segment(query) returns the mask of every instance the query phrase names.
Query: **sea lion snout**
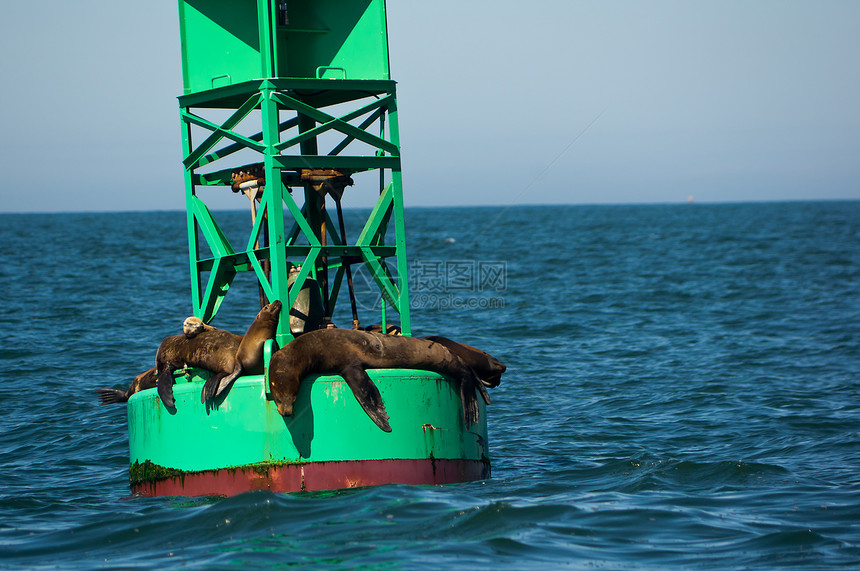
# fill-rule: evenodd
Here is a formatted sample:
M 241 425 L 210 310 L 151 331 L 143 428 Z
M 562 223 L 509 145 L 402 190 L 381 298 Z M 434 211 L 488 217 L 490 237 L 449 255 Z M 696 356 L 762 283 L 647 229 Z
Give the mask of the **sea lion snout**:
M 187 338 L 191 338 L 195 336 L 205 329 L 205 325 L 201 319 L 195 316 L 190 316 L 184 320 L 182 329 L 184 334 Z
M 282 303 L 280 300 L 276 300 L 264 306 L 262 309 L 263 312 L 270 312 L 274 313 L 280 311 L 282 307 Z

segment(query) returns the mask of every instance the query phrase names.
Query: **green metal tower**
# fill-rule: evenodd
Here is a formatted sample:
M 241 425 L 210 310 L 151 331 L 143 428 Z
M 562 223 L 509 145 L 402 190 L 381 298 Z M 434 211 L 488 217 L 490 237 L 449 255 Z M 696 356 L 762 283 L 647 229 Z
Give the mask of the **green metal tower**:
M 400 159 L 395 84 L 389 77 L 385 0 L 179 0 L 184 90 L 180 102 L 193 306 L 194 315 L 211 322 L 239 272 L 250 272 L 259 284 L 261 303 L 279 300 L 290 310 L 290 319 L 280 318 L 276 340 L 282 348 L 298 333 L 323 326 L 331 319 L 344 281 L 350 286 L 352 265 L 367 268 L 383 299 L 381 321 L 386 326 L 385 306 L 395 309 L 404 335 L 410 333 Z M 154 388 L 138 391 L 128 399 L 130 481 L 133 491 L 145 495 L 229 495 L 259 489 L 288 492 L 398 483 L 429 485 L 477 480 L 490 476 L 485 405 L 479 400 L 479 422 L 466 425 L 459 383 L 439 374 L 421 370 L 386 368 L 367 371 L 384 400 L 392 431 L 382 431 L 364 412 L 342 376 L 312 374 L 302 379 L 293 414 L 283 417 L 271 399 L 267 374 L 242 374 L 220 400 L 200 402 L 207 371 L 187 368 L 175 376 L 175 407 L 166 408 Z M 231 244 L 203 198 L 229 189 L 250 197 L 253 224 L 239 244 Z M 341 202 L 344 193 L 372 192 L 377 202 L 360 229 L 346 239 Z M 267 341 L 264 362 L 273 347 Z
M 386 322 L 385 307 L 389 304 L 398 314 L 402 333 L 410 335 L 400 155 L 395 82 L 390 79 L 385 0 L 179 0 L 184 95 L 180 96 L 183 154 L 193 306 L 193 313 L 208 323 L 213 319 L 238 272 L 251 271 L 259 282 L 261 302 L 278 300 L 291 309 L 302 291 L 319 301 L 321 325 L 330 320 L 343 282 L 351 282 L 351 265 L 364 264 L 383 295 L 381 322 Z M 203 186 L 227 186 L 251 198 L 253 224 L 245 242 L 232 245 L 198 193 Z M 355 177 L 369 183 L 378 199 L 360 232 L 349 241 L 345 235 L 341 206 L 343 192 L 368 192 L 362 188 L 348 189 Z M 276 340 L 283 346 L 310 316 L 292 311 L 291 320 L 282 319 Z M 393 228 L 394 244 L 385 244 L 388 231 Z M 333 202 L 338 223 L 329 207 Z

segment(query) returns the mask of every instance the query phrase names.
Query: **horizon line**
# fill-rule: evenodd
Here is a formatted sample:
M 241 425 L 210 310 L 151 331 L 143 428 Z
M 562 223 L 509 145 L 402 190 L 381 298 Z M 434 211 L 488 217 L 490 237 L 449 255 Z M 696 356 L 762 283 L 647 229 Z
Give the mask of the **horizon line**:
M 704 200 L 663 201 L 599 202 L 577 203 L 523 203 L 501 204 L 425 205 L 404 205 L 405 209 L 493 208 L 530 207 L 585 207 L 662 206 L 728 205 L 751 204 L 776 204 L 840 202 L 860 202 L 859 198 L 814 198 L 792 199 L 776 199 L 770 200 L 762 199 L 714 201 Z M 87 209 L 77 210 L 39 211 L 35 210 L 12 210 L 8 211 L 0 210 L 0 215 L 67 214 L 109 214 L 132 213 L 186 213 L 185 209 L 140 209 L 94 210 Z M 214 212 L 245 212 L 246 209 L 236 208 L 210 208 Z M 373 206 L 363 207 L 345 207 L 344 210 L 371 210 Z

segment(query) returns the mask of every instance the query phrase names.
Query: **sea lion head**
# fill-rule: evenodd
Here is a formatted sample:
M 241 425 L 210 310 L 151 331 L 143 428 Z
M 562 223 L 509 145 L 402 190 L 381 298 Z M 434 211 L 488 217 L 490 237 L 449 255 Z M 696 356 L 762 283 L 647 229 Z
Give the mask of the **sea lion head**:
M 189 316 L 183 323 L 183 333 L 186 338 L 192 338 L 201 332 L 205 330 L 206 326 L 204 322 L 199 318 L 195 316 Z
M 276 300 L 268 304 L 263 307 L 258 315 L 262 315 L 264 313 L 270 313 L 276 316 L 278 315 L 282 307 L 282 303 L 280 300 Z
M 260 309 L 249 331 L 263 327 L 263 331 L 268 331 L 268 337 L 273 337 L 275 332 L 282 307 L 282 303 L 279 299 L 267 304 Z

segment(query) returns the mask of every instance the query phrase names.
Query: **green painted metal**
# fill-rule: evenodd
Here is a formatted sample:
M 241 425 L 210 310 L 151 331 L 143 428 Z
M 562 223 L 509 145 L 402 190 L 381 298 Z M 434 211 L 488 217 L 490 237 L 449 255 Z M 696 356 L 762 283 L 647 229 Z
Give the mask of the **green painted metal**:
M 366 265 L 386 300 L 398 314 L 402 331 L 410 334 L 400 158 L 395 84 L 389 77 L 385 0 L 179 0 L 184 95 L 179 98 L 182 132 L 193 313 L 210 323 L 226 298 L 232 282 L 239 272 L 252 272 L 269 302 L 279 298 L 289 308 L 308 278 L 321 284 L 329 318 L 334 311 L 346 264 L 357 260 Z M 345 242 L 328 215 L 326 204 L 334 199 L 321 195 L 298 176 L 307 169 L 330 169 L 348 174 L 378 171 L 378 204 L 354 243 Z M 255 221 L 242 245 L 230 243 L 198 193 L 199 186 L 230 185 L 232 173 L 251 162 L 261 164 L 266 184 Z M 282 345 L 292 338 L 286 320 L 282 320 L 276 337 Z M 300 266 L 298 277 L 291 286 L 287 278 L 292 266 Z M 394 245 L 385 244 L 386 231 L 393 223 Z M 347 193 L 367 191 L 349 186 Z M 372 315 L 364 321 L 379 322 Z
M 216 405 L 208 406 L 199 402 L 202 384 L 208 374 L 196 372 L 188 378 L 180 375 L 174 388 L 177 409 L 172 414 L 161 403 L 154 388 L 134 394 L 128 402 L 131 464 L 148 461 L 164 468 L 187 471 L 196 471 L 261 464 L 387 459 L 464 459 L 488 462 L 486 415 L 482 400 L 479 423 L 466 428 L 462 416 L 462 408 L 456 383 L 435 373 L 402 369 L 368 370 L 381 393 L 390 416 L 391 433 L 383 432 L 368 418 L 343 380 L 337 376 L 310 376 L 302 382 L 292 418 L 279 416 L 274 402 L 266 399 L 266 383 L 263 375 L 241 377 L 231 388 L 226 398 Z
M 222 307 L 237 276 L 246 271 L 260 284 L 261 297 L 292 307 L 302 287 L 320 287 L 328 318 L 334 313 L 348 264 L 364 264 L 383 297 L 378 317 L 360 316 L 366 323 L 398 323 L 406 336 L 411 334 L 408 294 L 399 131 L 395 82 L 389 76 L 385 0 L 179 0 L 184 95 L 179 96 L 193 313 L 208 323 Z M 472 427 L 464 424 L 458 386 L 448 378 L 425 371 L 393 369 L 368 371 L 383 396 L 392 432 L 383 432 L 367 417 L 340 376 L 313 376 L 303 380 L 292 418 L 280 417 L 263 376 L 241 376 L 218 403 L 202 404 L 199 397 L 206 372 L 192 371 L 177 376 L 175 410 L 165 409 L 153 388 L 131 396 L 128 406 L 131 463 L 187 473 L 237 467 L 375 460 L 433 461 L 442 459 L 473 461 L 489 466 L 485 406 L 480 402 L 480 421 Z M 265 186 L 247 235 L 231 243 L 198 191 L 203 187 L 230 186 L 237 171 L 251 169 Z M 340 232 L 330 213 L 333 199 L 307 179 L 322 168 L 362 178 L 362 184 L 345 187 L 345 193 L 373 191 L 377 201 L 362 227 Z M 275 340 L 282 347 L 291 340 L 290 319 L 281 318 Z M 266 345 L 266 364 L 271 352 L 271 342 Z M 248 202 L 237 197 L 237 209 Z
M 285 2 L 270 0 L 179 0 L 179 9 L 184 93 L 193 93 L 258 78 L 283 77 L 322 79 L 389 79 L 389 70 L 385 0 L 329 0 L 323 1 L 289 0 Z

